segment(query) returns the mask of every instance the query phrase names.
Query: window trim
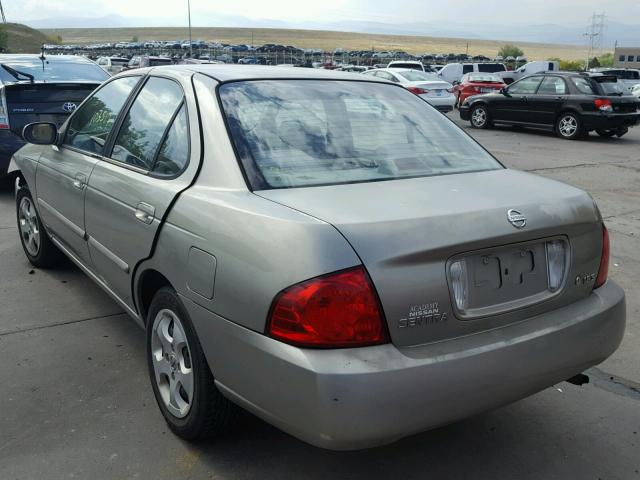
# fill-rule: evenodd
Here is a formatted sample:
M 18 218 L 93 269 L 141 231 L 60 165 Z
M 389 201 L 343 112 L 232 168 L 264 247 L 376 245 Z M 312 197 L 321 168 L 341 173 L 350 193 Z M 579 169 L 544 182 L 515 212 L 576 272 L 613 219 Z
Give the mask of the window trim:
M 105 152 L 109 145 L 109 140 L 114 128 L 119 122 L 121 114 L 128 106 L 130 98 L 137 90 L 141 83 L 141 79 L 145 76 L 138 74 L 132 75 L 125 75 L 108 80 L 101 85 L 93 92 L 85 98 L 78 108 L 71 114 L 65 123 L 62 133 L 60 143 L 56 145 L 60 148 L 65 148 L 75 152 L 96 158 L 103 158 Z M 92 98 L 105 87 L 114 82 L 124 78 L 138 78 L 138 81 L 129 94 L 115 119 L 110 131 L 105 141 L 105 145 L 103 149 L 103 154 L 88 151 L 66 143 L 68 135 L 68 128 L 74 117 L 87 101 Z
M 191 159 L 191 131 L 190 127 L 188 106 L 186 100 L 186 93 L 181 83 L 174 78 L 168 76 L 147 74 L 134 90 L 128 100 L 125 104 L 114 124 L 105 144 L 105 153 L 101 159 L 113 165 L 125 168 L 150 177 L 165 180 L 171 180 L 181 176 L 188 167 Z M 179 86 L 182 93 L 182 99 L 176 109 L 173 113 L 169 122 L 164 131 L 154 154 L 152 166 L 155 166 L 156 161 L 162 145 L 167 136 L 180 109 L 184 106 L 187 123 L 187 128 L 188 148 L 187 161 L 181 170 L 174 175 L 159 175 L 153 172 L 152 169 L 144 169 L 115 159 L 111 157 L 115 143 L 121 130 L 126 117 L 142 90 L 147 84 L 151 78 L 159 78 L 171 81 Z

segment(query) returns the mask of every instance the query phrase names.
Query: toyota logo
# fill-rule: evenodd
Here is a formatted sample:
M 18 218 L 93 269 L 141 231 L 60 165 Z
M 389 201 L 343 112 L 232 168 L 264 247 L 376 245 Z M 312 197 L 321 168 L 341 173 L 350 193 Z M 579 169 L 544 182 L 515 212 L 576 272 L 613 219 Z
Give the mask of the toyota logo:
M 526 217 L 518 211 L 511 208 L 507 213 L 507 219 L 515 228 L 520 229 L 524 228 L 526 225 Z
M 69 102 L 65 102 L 62 107 L 64 111 L 71 113 L 72 112 L 77 108 L 77 105 L 75 103 Z

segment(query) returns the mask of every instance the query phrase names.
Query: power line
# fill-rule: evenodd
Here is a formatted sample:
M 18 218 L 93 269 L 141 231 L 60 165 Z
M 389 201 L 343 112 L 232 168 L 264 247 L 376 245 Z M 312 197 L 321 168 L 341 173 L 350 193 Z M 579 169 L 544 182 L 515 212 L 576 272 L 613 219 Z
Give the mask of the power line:
M 591 24 L 587 27 L 587 32 L 583 34 L 589 41 L 589 47 L 585 69 L 588 70 L 590 61 L 596 54 L 601 55 L 602 53 L 604 43 L 603 39 L 605 30 L 606 14 L 603 12 L 599 14 L 594 12 L 591 18 Z
M 0 13 L 2 18 L 2 22 L 6 24 L 7 23 L 1 0 L 0 1 Z

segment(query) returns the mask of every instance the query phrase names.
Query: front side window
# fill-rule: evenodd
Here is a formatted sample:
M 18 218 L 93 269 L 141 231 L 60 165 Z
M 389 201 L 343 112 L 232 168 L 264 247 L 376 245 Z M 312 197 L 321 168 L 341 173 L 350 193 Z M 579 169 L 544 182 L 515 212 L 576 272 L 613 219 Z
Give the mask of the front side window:
M 524 95 L 535 94 L 536 91 L 542 80 L 543 76 L 531 76 L 523 79 L 511 85 L 508 89 L 508 93 L 513 94 L 520 94 Z
M 87 100 L 73 115 L 70 120 L 63 144 L 91 153 L 104 154 L 105 143 L 116 119 L 127 99 L 138 82 L 140 77 L 134 76 L 119 78 L 108 83 Z
M 459 129 L 421 99 L 402 88 L 390 85 L 351 81 L 287 80 L 230 82 L 221 86 L 219 92 L 233 142 L 251 188 L 255 190 L 376 181 L 499 169 L 501 165 Z
M 473 72 L 473 65 L 469 64 L 465 64 L 464 66 L 463 64 L 463 74 L 469 73 Z
M 156 77 L 151 77 L 140 91 L 125 118 L 117 137 L 111 154 L 111 158 L 129 165 L 146 170 L 151 170 L 159 146 L 168 127 L 178 108 L 183 104 L 183 93 L 181 87 L 174 81 Z
M 538 90 L 538 94 L 543 95 L 565 95 L 567 92 L 567 88 L 565 83 L 563 79 L 559 77 L 548 76 L 544 78 Z

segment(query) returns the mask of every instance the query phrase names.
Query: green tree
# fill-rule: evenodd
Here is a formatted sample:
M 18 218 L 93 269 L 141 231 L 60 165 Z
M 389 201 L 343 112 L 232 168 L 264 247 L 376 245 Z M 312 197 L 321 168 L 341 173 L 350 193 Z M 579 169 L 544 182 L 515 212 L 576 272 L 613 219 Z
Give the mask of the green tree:
M 0 52 L 6 52 L 7 50 L 8 35 L 6 30 L 6 26 L 4 25 L 0 25 Z
M 524 56 L 524 51 L 516 45 L 512 44 L 504 44 L 497 54 L 505 58 L 511 56 L 513 57 Z
M 601 64 L 598 58 L 596 57 L 595 57 L 589 61 L 589 68 L 597 68 L 601 67 Z
M 135 43 L 139 42 L 139 37 L 136 35 L 134 35 L 131 40 L 131 42 Z
M 584 69 L 584 61 L 576 60 L 572 61 L 566 60 L 560 60 L 560 70 L 565 71 L 583 71 Z
M 598 57 L 599 62 L 601 67 L 613 67 L 614 61 L 614 57 L 613 53 L 609 52 Z

